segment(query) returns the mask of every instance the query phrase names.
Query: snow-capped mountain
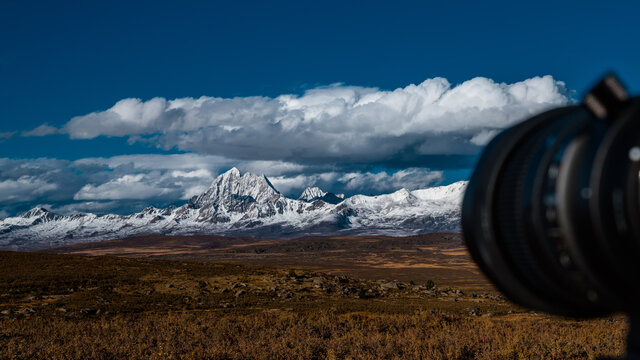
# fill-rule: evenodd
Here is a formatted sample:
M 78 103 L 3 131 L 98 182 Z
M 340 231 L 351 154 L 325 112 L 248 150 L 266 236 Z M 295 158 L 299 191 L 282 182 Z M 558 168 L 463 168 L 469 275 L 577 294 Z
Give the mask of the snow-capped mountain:
M 321 200 L 327 203 L 332 204 L 338 204 L 344 200 L 344 194 L 335 194 L 328 192 L 326 192 L 321 189 L 317 187 L 307 187 L 298 199 L 304 201 L 309 202 L 313 202 L 317 200 Z
M 308 201 L 312 201 L 315 199 L 320 198 L 326 195 L 328 193 L 317 187 L 307 187 L 298 199 L 301 200 Z
M 219 176 L 203 194 L 193 197 L 183 206 L 160 209 L 149 207 L 137 213 L 125 216 L 112 214 L 100 216 L 88 214 L 59 215 L 42 208 L 35 208 L 21 215 L 0 220 L 0 249 L 28 250 L 60 246 L 76 243 L 150 234 L 196 234 L 247 235 L 265 237 L 287 237 L 308 234 L 375 234 L 406 235 L 429 232 L 459 231 L 459 209 L 466 182 L 458 182 L 447 186 L 411 191 L 403 189 L 390 194 L 375 196 L 357 195 L 344 199 L 316 188 L 307 188 L 298 200 L 288 198 L 279 193 L 265 176 L 259 176 L 249 173 L 242 174 L 234 168 Z

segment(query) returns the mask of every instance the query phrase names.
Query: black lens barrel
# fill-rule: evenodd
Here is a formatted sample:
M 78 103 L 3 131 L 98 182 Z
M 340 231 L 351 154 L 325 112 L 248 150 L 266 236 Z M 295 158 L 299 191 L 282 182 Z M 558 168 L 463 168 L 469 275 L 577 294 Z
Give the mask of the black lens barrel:
M 586 96 L 584 104 L 553 109 L 522 122 L 496 136 L 486 147 L 470 180 L 463 200 L 462 225 L 465 240 L 472 256 L 486 274 L 507 297 L 522 305 L 556 314 L 579 317 L 601 316 L 613 311 L 631 311 L 640 306 L 640 282 L 640 206 L 640 100 L 628 98 L 616 77 L 607 76 Z

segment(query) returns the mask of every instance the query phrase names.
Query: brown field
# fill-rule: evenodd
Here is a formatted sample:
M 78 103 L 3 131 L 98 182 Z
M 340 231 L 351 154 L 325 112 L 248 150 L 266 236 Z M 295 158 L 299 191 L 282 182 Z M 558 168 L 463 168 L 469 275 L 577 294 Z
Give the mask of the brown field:
M 313 236 L 281 240 L 236 237 L 232 238 L 216 236 L 148 236 L 76 245 L 52 250 L 51 252 L 84 255 L 108 255 L 178 260 L 215 261 L 274 267 L 300 267 L 373 280 L 382 279 L 422 282 L 431 279 L 461 288 L 486 291 L 493 288 L 470 259 L 460 234 L 426 234 L 409 237 L 369 236 Z
M 534 313 L 511 304 L 485 282 L 467 256 L 459 237 L 451 233 L 403 238 L 369 237 L 312 237 L 280 241 L 245 238 L 197 237 L 145 237 L 74 246 L 53 251 L 84 255 L 0 252 L 0 359 L 592 359 L 598 356 L 613 356 L 623 353 L 627 320 L 623 317 L 578 321 Z M 435 288 L 425 287 L 427 279 L 435 280 Z M 127 257 L 86 255 L 123 255 Z

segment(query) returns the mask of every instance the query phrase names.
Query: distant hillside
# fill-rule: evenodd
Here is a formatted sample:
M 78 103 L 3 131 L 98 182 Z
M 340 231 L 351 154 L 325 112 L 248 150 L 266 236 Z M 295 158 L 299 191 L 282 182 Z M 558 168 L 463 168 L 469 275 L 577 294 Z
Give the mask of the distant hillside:
M 342 194 L 327 193 L 318 188 L 309 188 L 297 199 L 287 198 L 275 189 L 267 177 L 248 173 L 242 174 L 234 168 L 217 177 L 205 192 L 192 198 L 183 206 L 161 209 L 149 207 L 140 212 L 125 216 L 112 214 L 100 216 L 89 214 L 59 215 L 42 208 L 35 208 L 21 215 L 0 220 L 0 249 L 23 250 L 48 248 L 84 242 L 113 239 L 139 235 L 183 235 L 208 234 L 242 236 L 246 235 L 269 238 L 321 234 L 325 235 L 338 234 L 375 234 L 396 236 L 435 232 L 459 232 L 459 209 L 466 182 L 459 182 L 446 186 L 411 191 L 403 189 L 390 194 L 374 196 L 357 195 L 344 199 Z

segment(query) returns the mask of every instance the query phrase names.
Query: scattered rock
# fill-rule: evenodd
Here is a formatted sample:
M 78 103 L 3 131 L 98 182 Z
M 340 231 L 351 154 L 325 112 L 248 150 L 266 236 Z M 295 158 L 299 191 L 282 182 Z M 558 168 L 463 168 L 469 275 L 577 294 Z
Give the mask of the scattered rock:
M 10 310 L 4 310 L 0 312 L 1 315 L 5 315 L 6 316 L 11 314 L 13 312 Z
M 356 292 L 356 288 L 354 287 L 343 287 L 341 290 L 344 295 L 348 295 L 352 293 Z
M 383 290 L 395 290 L 399 289 L 398 284 L 397 282 L 387 282 L 380 284 L 380 288 Z
M 344 276 L 335 276 L 334 279 L 335 282 L 338 283 L 348 283 L 349 281 L 348 277 Z
M 33 308 L 32 308 L 29 307 L 22 309 L 16 312 L 16 313 L 21 315 L 28 316 L 36 312 L 35 311 Z
M 80 310 L 80 314 L 87 316 L 90 315 L 94 315 L 98 312 L 94 309 L 87 308 L 83 308 Z
M 478 308 L 471 308 L 469 312 L 469 315 L 474 316 L 480 316 L 480 309 Z
M 64 308 L 56 308 L 55 310 L 62 313 L 66 313 L 68 310 Z

